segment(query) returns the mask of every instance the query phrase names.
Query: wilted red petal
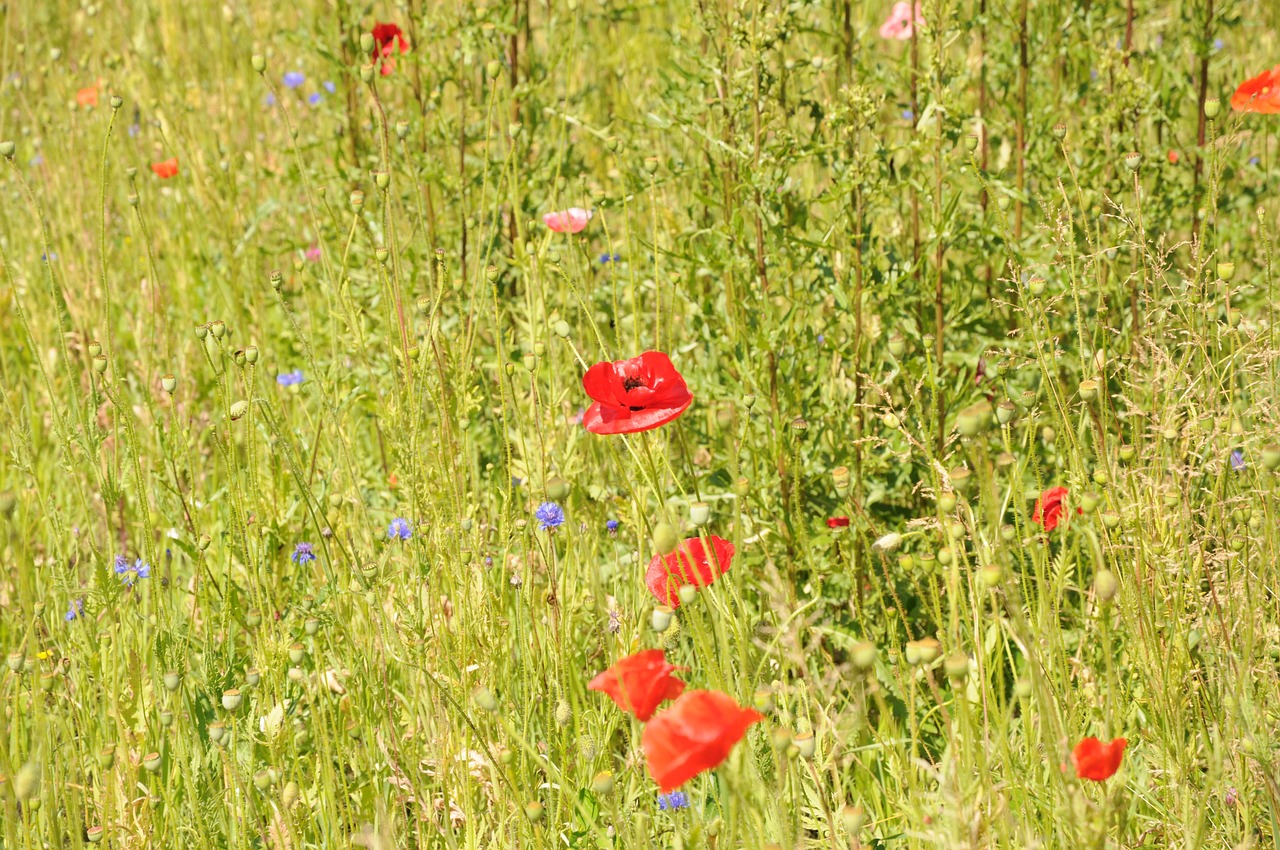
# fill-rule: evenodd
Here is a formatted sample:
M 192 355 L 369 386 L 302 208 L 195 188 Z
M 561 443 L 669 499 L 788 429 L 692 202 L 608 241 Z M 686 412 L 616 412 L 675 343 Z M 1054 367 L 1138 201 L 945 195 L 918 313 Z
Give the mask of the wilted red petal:
M 1109 778 L 1118 771 L 1128 741 L 1124 738 L 1117 738 L 1106 744 L 1095 737 L 1090 737 L 1081 741 L 1073 750 L 1072 757 L 1077 777 L 1100 782 Z
M 591 680 L 587 688 L 604 693 L 611 698 L 620 709 L 631 712 L 642 722 L 648 721 L 661 702 L 681 696 L 686 684 L 670 674 L 680 669 L 668 663 L 662 650 L 655 649 L 644 651 L 625 657 Z
M 663 793 L 670 792 L 700 773 L 717 767 L 726 759 L 733 747 L 745 734 L 749 727 L 764 718 L 759 712 L 739 706 L 733 698 L 723 693 L 701 690 L 686 692 L 668 708 L 656 715 L 644 728 L 642 742 L 651 774 Z
M 678 593 L 680 587 L 686 584 L 702 587 L 708 586 L 730 568 L 735 551 L 733 544 L 719 537 L 709 536 L 712 551 L 708 553 L 701 537 L 687 539 L 672 553 L 664 556 L 660 554 L 654 556 L 646 571 L 646 585 L 660 603 L 675 609 L 681 605 Z
M 848 516 L 840 516 L 838 517 L 831 517 L 826 520 L 828 527 L 834 529 L 848 527 L 850 523 Z
M 636 433 L 653 429 L 679 417 L 692 404 L 692 397 L 683 378 L 665 353 L 648 351 L 635 358 L 611 362 L 600 362 L 589 368 L 583 379 L 583 388 L 594 402 L 583 415 L 583 425 L 590 432 L 602 435 Z

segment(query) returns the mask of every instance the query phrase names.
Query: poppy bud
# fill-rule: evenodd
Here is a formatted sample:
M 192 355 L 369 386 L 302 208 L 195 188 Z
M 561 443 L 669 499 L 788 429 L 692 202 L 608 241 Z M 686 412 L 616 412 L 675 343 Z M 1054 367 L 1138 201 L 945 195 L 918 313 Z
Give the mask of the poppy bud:
M 19 802 L 25 802 L 33 798 L 39 792 L 41 777 L 40 766 L 35 762 L 28 762 L 21 767 L 15 776 L 13 786 L 14 792 Z
M 693 525 L 700 527 L 706 525 L 709 520 L 709 505 L 705 502 L 698 501 L 691 504 L 689 509 L 690 521 Z
M 900 534 L 891 532 L 880 537 L 873 544 L 873 548 L 885 552 L 891 552 L 901 544 L 902 538 Z M 907 554 L 905 557 L 910 558 Z
M 860 833 L 865 821 L 865 813 L 862 806 L 845 806 L 842 811 L 841 818 L 843 826 L 848 836 L 855 839 Z M 858 842 L 854 841 L 854 846 L 859 846 Z
M 538 823 L 543 819 L 545 811 L 543 804 L 537 801 L 531 801 L 525 805 L 525 812 L 527 817 L 531 823 Z
M 882 420 L 883 424 L 888 428 L 892 430 L 898 429 L 901 423 L 899 417 L 891 411 L 883 415 Z
M 1141 155 L 1136 152 L 1129 152 L 1124 157 L 1124 164 L 1127 169 L 1131 171 L 1136 171 L 1141 163 Z
M 697 587 L 691 584 L 683 584 L 678 591 L 678 596 L 682 604 L 690 604 L 694 602 L 697 596 Z
M 1067 133 L 1067 126 L 1061 122 L 1053 124 L 1052 131 L 1053 137 L 1061 142 L 1065 137 Z
M 239 690 L 233 688 L 225 691 L 222 695 L 222 705 L 226 711 L 233 712 L 241 705 L 242 697 Z
M 890 337 L 888 344 L 888 348 L 892 356 L 896 359 L 901 358 L 906 349 L 905 341 L 900 334 L 896 333 Z
M 997 586 L 1002 582 L 1004 574 L 1003 568 L 1000 565 L 992 564 L 983 567 L 980 573 L 980 577 L 983 584 L 988 588 L 993 588 Z
M 1030 679 L 1025 677 L 1020 677 L 1015 682 L 1014 691 L 1016 696 L 1022 699 L 1029 698 L 1033 691 L 1033 685 Z
M 164 686 L 168 691 L 172 692 L 177 690 L 181 683 L 181 677 L 179 673 L 175 671 L 171 671 L 164 674 L 163 679 Z
M 1262 465 L 1269 470 L 1274 470 L 1280 467 L 1280 445 L 1273 444 L 1269 444 L 1262 449 L 1261 454 Z
M 972 153 L 977 149 L 980 140 L 976 134 L 968 134 L 965 140 L 966 149 Z
M 1099 599 L 1104 602 L 1110 602 L 1116 595 L 1118 591 L 1118 581 L 1116 577 L 1110 570 L 1102 569 L 1095 575 L 1094 584 L 1094 589 Z
M 291 809 L 296 805 L 300 798 L 300 789 L 296 782 L 291 781 L 284 786 L 281 795 L 281 802 L 285 810 Z
M 732 488 L 735 495 L 740 498 L 744 498 L 748 495 L 750 486 L 749 479 L 745 477 L 739 477 L 734 483 Z
M 816 753 L 816 740 L 812 732 L 803 732 L 795 735 L 792 739 L 792 743 L 801 757 L 807 761 L 812 760 Z
M 372 33 L 368 32 L 365 32 L 360 35 L 360 47 L 362 52 L 366 54 L 370 54 L 373 52 L 375 45 L 375 39 Z
M 651 617 L 651 624 L 654 630 L 660 633 L 664 632 L 672 625 L 673 617 L 673 609 L 668 606 L 659 605 L 654 607 Z
M 114 766 L 115 760 L 115 745 L 107 745 L 100 750 L 97 758 L 99 766 L 104 770 L 109 770 Z
M 753 698 L 753 707 L 761 713 L 768 713 L 772 711 L 774 707 L 773 691 L 768 688 L 761 688 L 754 693 Z
M 9 159 L 13 159 L 16 149 L 15 143 L 10 140 L 0 141 L 0 156 Z
M 853 646 L 851 655 L 851 659 L 855 668 L 864 672 L 871 670 L 874 666 L 876 661 L 878 652 L 875 644 L 868 641 L 860 641 Z
M 953 554 L 950 548 L 946 548 L 937 553 L 936 558 L 937 562 L 943 566 L 950 566 L 953 562 L 954 559 Z
M 570 704 L 567 700 L 561 699 L 557 704 L 554 711 L 554 719 L 557 724 L 562 727 L 568 726 L 572 720 L 572 709 Z
M 1081 399 L 1087 402 L 1092 400 L 1097 396 L 1098 385 L 1097 381 L 1091 380 L 1084 380 L 1079 385 L 1079 392 Z
M 265 792 L 270 786 L 270 775 L 266 769 L 260 769 L 253 774 L 253 783 L 260 792 Z
M 143 757 L 143 767 L 149 772 L 155 773 L 160 769 L 162 760 L 161 755 L 157 752 L 151 752 Z
M 107 371 L 108 362 L 106 357 L 102 355 L 97 355 L 93 360 L 92 366 L 94 371 L 98 374 L 103 374 Z
M 266 65 L 265 58 L 262 54 L 253 54 L 251 57 L 251 65 L 254 71 L 260 74 L 264 73 Z
M 659 554 L 665 556 L 675 552 L 679 545 L 680 539 L 678 532 L 672 525 L 664 521 L 656 523 L 653 529 L 652 539 Z
M 1031 295 L 1038 297 L 1044 293 L 1046 286 L 1044 278 L 1036 276 L 1031 278 L 1027 284 L 1028 289 Z
M 1217 264 L 1217 272 L 1218 276 L 1221 280 L 1229 282 L 1234 278 L 1235 272 L 1235 266 L 1234 262 L 1224 261 Z
M 535 354 L 531 352 L 528 352 L 524 354 L 522 359 L 524 367 L 527 371 L 532 372 L 535 370 L 537 362 L 537 358 Z
M 571 331 L 570 325 L 565 320 L 558 320 L 553 325 L 552 329 L 555 335 L 563 339 L 567 339 L 570 335 Z
M 1100 498 L 1098 494 L 1091 492 L 1086 492 L 1081 499 L 1081 510 L 1086 514 L 1093 514 L 1100 502 Z
M 957 652 L 949 655 L 944 662 L 944 670 L 948 678 L 954 682 L 961 682 L 965 680 L 969 672 L 970 662 L 968 656 L 961 652 Z
M 953 491 L 945 491 L 938 496 L 937 504 L 939 511 L 944 514 L 950 514 L 955 508 L 957 503 L 957 499 Z
M 493 713 L 498 710 L 498 703 L 494 694 L 487 688 L 483 686 L 479 686 L 473 691 L 472 698 L 476 705 L 486 712 Z
M 242 418 L 247 412 L 249 406 L 247 400 L 239 400 L 231 405 L 230 412 L 230 417 L 233 421 Z

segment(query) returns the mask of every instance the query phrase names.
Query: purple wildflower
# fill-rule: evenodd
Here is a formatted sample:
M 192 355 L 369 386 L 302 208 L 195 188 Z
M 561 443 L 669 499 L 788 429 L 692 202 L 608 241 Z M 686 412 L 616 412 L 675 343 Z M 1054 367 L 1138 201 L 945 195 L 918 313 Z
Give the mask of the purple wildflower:
M 315 561 L 316 559 L 312 544 L 308 542 L 300 542 L 295 546 L 295 550 L 291 558 L 294 563 L 302 565 Z

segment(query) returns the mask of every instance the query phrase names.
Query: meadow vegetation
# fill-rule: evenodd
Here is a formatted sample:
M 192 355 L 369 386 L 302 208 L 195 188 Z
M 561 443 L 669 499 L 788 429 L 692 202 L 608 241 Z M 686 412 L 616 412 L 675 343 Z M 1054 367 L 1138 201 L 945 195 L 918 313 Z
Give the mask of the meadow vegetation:
M 10 2 L 0 5 L 0 713 L 0 839 L 5 847 L 366 848 L 1267 848 L 1280 832 L 1280 380 L 1276 251 L 1280 6 L 1246 0 L 765 0 L 300 0 L 288 3 Z

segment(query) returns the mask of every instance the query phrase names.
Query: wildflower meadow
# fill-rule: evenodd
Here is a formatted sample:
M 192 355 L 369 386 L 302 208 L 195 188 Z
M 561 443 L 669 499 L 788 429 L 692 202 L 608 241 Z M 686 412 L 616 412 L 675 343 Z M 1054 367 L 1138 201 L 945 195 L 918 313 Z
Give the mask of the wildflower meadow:
M 1280 4 L 1262 0 L 300 0 L 296 3 L 16 0 L 0 4 L 0 710 L 0 844 L 16 849 L 593 848 L 905 850 L 909 848 L 1269 848 L 1280 834 L 1280 199 Z

